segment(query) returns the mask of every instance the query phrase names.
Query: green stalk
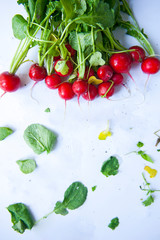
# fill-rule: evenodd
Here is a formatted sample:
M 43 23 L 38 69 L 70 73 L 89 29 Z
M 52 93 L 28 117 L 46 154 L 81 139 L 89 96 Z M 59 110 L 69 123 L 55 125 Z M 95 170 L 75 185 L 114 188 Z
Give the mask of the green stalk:
M 116 41 L 114 37 L 109 28 L 107 28 L 103 31 L 104 33 L 108 38 L 110 41 L 112 49 L 114 50 L 114 49 L 122 51 L 122 50 L 126 50 L 125 49 L 121 44 Z

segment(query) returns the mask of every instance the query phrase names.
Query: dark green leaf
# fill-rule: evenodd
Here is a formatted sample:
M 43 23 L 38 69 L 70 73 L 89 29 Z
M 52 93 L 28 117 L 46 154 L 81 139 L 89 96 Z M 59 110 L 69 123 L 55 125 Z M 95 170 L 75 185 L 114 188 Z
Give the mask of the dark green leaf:
M 48 154 L 52 149 L 55 146 L 57 137 L 56 137 L 55 133 L 54 133 L 47 128 L 42 125 L 38 124 L 32 124 L 28 126 L 24 132 L 24 139 L 28 145 L 32 148 L 35 153 L 40 154 L 45 151 L 47 151 Z
M 46 14 L 47 6 L 49 0 L 36 0 L 35 10 L 34 15 L 34 20 L 38 23 L 39 23 L 44 19 Z
M 145 145 L 143 143 L 139 141 L 137 144 L 137 147 L 141 148 L 142 147 Z
M 148 206 L 152 204 L 154 201 L 154 199 L 152 195 L 150 195 L 146 200 L 141 203 L 145 206 Z
M 28 5 L 31 18 L 32 20 L 34 15 L 35 9 L 36 0 L 28 0 Z
M 16 162 L 19 166 L 20 170 L 25 174 L 28 174 L 34 171 L 36 167 L 36 163 L 35 160 L 31 159 L 28 159 L 24 160 L 17 160 Z
M 22 15 L 16 14 L 18 15 L 15 15 L 12 19 L 12 27 L 13 33 L 15 37 L 16 38 L 20 40 L 22 40 L 26 37 L 27 31 L 28 22 L 24 19 Z
M 116 175 L 118 172 L 119 167 L 119 163 L 117 158 L 113 156 L 111 156 L 108 160 L 103 163 L 101 170 L 102 174 L 103 174 L 107 177 L 111 175 Z
M 113 230 L 119 225 L 119 218 L 117 217 L 115 218 L 113 218 L 108 226 L 110 228 Z
M 60 214 L 64 216 L 68 214 L 68 212 L 66 208 L 64 206 L 60 201 L 58 201 L 55 206 L 54 211 L 56 214 Z
M 6 137 L 13 133 L 13 130 L 7 127 L 0 127 L 0 141 L 4 140 Z
M 11 220 L 13 224 L 12 228 L 16 231 L 20 233 L 22 233 L 27 229 L 32 229 L 33 225 L 34 225 L 34 221 L 32 216 L 28 208 L 22 203 L 18 203 L 7 206 L 7 210 L 10 212 L 11 216 Z
M 62 203 L 65 207 L 71 210 L 73 210 L 80 207 L 85 201 L 87 196 L 88 191 L 86 187 L 80 182 L 75 182 L 71 184 L 65 192 L 64 197 L 64 199 Z

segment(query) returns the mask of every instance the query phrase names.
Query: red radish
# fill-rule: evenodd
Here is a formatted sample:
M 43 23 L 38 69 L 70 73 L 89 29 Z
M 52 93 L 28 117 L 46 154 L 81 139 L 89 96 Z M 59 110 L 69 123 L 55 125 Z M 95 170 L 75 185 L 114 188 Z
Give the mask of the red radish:
M 115 85 L 119 85 L 123 83 L 123 79 L 124 79 L 123 75 L 119 73 L 114 73 L 112 77 L 113 78 L 111 78 Z
M 136 63 L 141 62 L 143 61 L 145 57 L 145 53 L 144 49 L 139 46 L 133 46 L 128 49 L 135 49 L 131 52 L 128 53 L 131 55 L 133 63 L 134 62 L 138 62 Z
M 57 74 L 62 77 L 65 77 L 70 75 L 73 71 L 73 65 L 71 61 L 70 60 L 66 60 L 61 59 L 57 60 L 54 64 L 54 69 Z
M 6 71 L 6 72 L 1 73 L 0 76 L 0 88 L 5 91 L 4 92 L 2 95 L 2 96 L 7 92 L 13 92 L 19 89 L 20 87 L 21 82 L 19 77 L 17 75 L 10 73 Z
M 108 81 L 108 82 L 101 83 L 98 87 L 98 92 L 99 96 L 103 97 L 108 98 L 113 95 L 114 91 L 113 83 Z
M 60 83 L 61 83 L 61 79 L 59 75 L 54 73 L 55 74 L 49 75 L 45 78 L 45 82 L 48 88 L 53 89 L 54 89 L 58 88 Z
M 65 46 L 70 53 L 72 57 L 73 56 L 76 54 L 76 50 L 72 48 L 72 46 L 68 43 L 66 43 Z
M 109 62 L 110 65 L 116 73 L 128 73 L 131 67 L 132 62 L 132 58 L 131 57 L 128 53 L 124 52 L 122 53 L 116 53 L 111 56 Z
M 113 69 L 108 65 L 104 65 L 100 67 L 99 67 L 97 71 L 97 74 L 98 78 L 102 79 L 104 82 L 108 81 L 113 75 Z
M 89 84 L 88 87 L 87 93 L 86 91 L 83 95 L 82 93 L 82 97 L 86 100 L 91 101 L 95 99 L 98 94 L 98 90 L 95 85 L 91 84 Z
M 86 66 L 84 75 L 83 80 L 88 80 L 90 77 L 95 75 L 94 70 L 93 69 L 88 67 L 89 66 Z M 79 76 L 79 71 L 77 74 L 78 78 Z
M 29 77 L 33 80 L 37 82 L 41 81 L 47 76 L 47 72 L 45 67 L 41 66 L 38 66 L 40 65 L 36 63 L 32 65 L 31 66 L 29 70 Z
M 83 80 L 79 79 L 75 81 L 72 86 L 73 92 L 77 95 L 78 99 L 78 103 L 79 103 L 79 99 L 80 95 L 84 94 L 87 90 L 88 89 L 88 85 L 87 82 L 86 82 Z
M 109 63 L 113 69 L 116 73 L 124 73 L 128 74 L 130 78 L 131 78 L 134 83 L 135 83 L 135 82 L 133 78 L 129 72 L 130 68 L 131 70 L 132 60 L 131 55 L 125 52 L 121 52 L 123 53 L 117 53 L 113 54 L 110 58 Z
M 148 57 L 144 59 L 141 65 L 141 68 L 144 73 L 149 74 L 153 74 L 157 73 L 160 69 L 160 63 L 159 59 L 158 59 L 155 57 Z
M 74 93 L 72 89 L 72 84 L 68 82 L 64 82 L 59 86 L 58 91 L 60 97 L 65 100 L 69 100 L 73 98 L 74 97 Z

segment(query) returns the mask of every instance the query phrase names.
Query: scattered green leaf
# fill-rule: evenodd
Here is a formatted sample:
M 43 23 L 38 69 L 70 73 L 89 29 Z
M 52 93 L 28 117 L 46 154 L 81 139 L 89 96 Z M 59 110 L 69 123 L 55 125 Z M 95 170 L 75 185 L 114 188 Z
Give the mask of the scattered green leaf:
M 119 225 L 119 219 L 120 218 L 117 217 L 113 218 L 108 226 L 110 228 L 113 230 Z
M 46 113 L 47 111 L 47 113 L 51 111 L 50 108 L 46 108 L 45 111 Z
M 103 163 L 101 170 L 102 174 L 103 174 L 107 177 L 111 175 L 116 175 L 118 172 L 119 167 L 119 163 L 117 158 L 113 156 L 111 156 L 108 160 Z
M 7 127 L 0 127 L 0 141 L 4 140 L 6 137 L 13 133 L 13 130 Z
M 143 143 L 139 141 L 137 144 L 137 147 L 141 148 L 142 147 L 145 145 Z
M 12 228 L 16 231 L 20 233 L 25 233 L 23 232 L 27 229 L 32 229 L 33 225 L 34 225 L 34 221 L 32 216 L 28 208 L 22 203 L 17 203 L 8 206 L 7 209 L 10 212 L 11 216 L 11 220 L 13 224 Z
M 34 171 L 36 167 L 36 163 L 35 160 L 31 159 L 28 159 L 24 160 L 17 160 L 16 162 L 19 166 L 20 170 L 25 174 L 28 174 Z
M 45 151 L 47 151 L 47 153 L 50 153 L 51 149 L 52 150 L 56 143 L 57 138 L 55 133 L 54 133 L 47 128 L 40 124 L 32 124 L 28 126 L 24 132 L 24 139 L 28 145 L 32 148 L 35 153 L 40 154 Z
M 154 202 L 154 198 L 151 194 L 146 200 L 141 203 L 145 206 L 148 206 L 152 204 Z
M 143 159 L 149 162 L 154 163 L 154 162 L 150 156 L 143 151 L 141 151 L 141 150 L 137 152 Z
M 96 185 L 92 187 L 92 191 L 95 191 L 97 187 Z

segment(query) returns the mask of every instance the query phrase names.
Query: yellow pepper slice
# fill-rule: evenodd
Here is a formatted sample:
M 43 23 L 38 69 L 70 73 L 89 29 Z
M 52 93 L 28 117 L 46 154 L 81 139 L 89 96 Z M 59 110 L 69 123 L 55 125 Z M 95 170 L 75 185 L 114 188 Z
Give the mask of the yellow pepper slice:
M 149 166 L 145 166 L 144 169 L 146 171 L 150 174 L 150 178 L 152 178 L 156 176 L 157 172 L 157 170 L 155 169 L 150 168 Z

